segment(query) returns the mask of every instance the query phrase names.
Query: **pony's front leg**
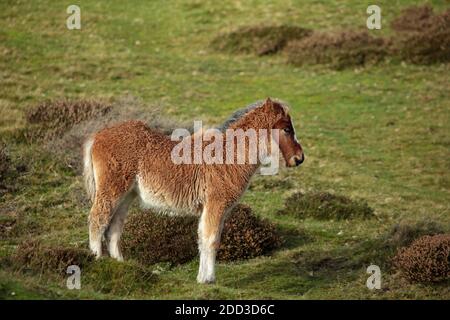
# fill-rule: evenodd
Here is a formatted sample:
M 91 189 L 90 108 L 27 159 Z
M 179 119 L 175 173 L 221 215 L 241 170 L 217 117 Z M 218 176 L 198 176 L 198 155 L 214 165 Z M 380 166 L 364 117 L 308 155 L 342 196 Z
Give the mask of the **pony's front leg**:
M 199 272 L 196 280 L 200 283 L 213 283 L 215 280 L 215 266 L 216 254 L 220 244 L 220 240 L 224 217 L 224 210 L 221 206 L 205 206 L 204 210 L 203 210 L 198 229 L 198 241 L 200 257 Z

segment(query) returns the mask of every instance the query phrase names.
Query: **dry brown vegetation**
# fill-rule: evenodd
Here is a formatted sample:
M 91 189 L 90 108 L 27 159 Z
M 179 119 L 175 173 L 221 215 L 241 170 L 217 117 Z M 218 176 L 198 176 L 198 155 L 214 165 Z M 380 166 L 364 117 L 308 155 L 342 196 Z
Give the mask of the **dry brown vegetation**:
M 225 221 L 220 248 L 218 252 L 218 259 L 224 261 L 230 261 L 253 258 L 267 253 L 277 248 L 281 245 L 281 241 L 280 237 L 277 233 L 274 225 L 267 220 L 261 219 L 254 215 L 250 207 L 239 203 L 230 214 L 230 216 Z
M 423 236 L 427 235 L 429 236 L 434 235 L 441 234 L 445 232 L 444 228 L 436 222 L 426 220 L 428 221 L 420 221 L 413 224 L 407 223 L 401 223 L 394 225 L 390 231 L 385 237 L 383 244 L 383 246 L 387 246 L 396 249 L 410 245 L 413 241 Z
M 3 142 L 0 142 L 0 189 L 2 185 L 10 166 L 10 158 L 7 151 L 6 146 Z
M 111 105 L 105 102 L 93 100 L 79 100 L 75 101 L 63 100 L 57 101 L 46 101 L 30 108 L 26 112 L 25 116 L 28 126 L 25 136 L 29 142 L 34 142 L 42 140 L 50 140 L 62 136 L 75 125 L 87 120 L 103 116 L 111 111 Z
M 399 32 L 395 39 L 395 43 L 392 50 L 394 55 L 398 55 L 401 59 L 412 63 L 421 64 L 444 63 L 450 61 L 450 10 L 438 15 L 433 15 L 432 10 L 424 8 L 414 8 L 410 11 L 407 10 L 400 16 L 398 21 L 393 21 Z M 415 27 L 413 21 L 419 13 L 422 13 L 421 18 Z
M 341 69 L 354 66 L 362 66 L 379 62 L 383 60 L 388 53 L 386 40 L 379 38 L 375 38 L 365 31 L 343 31 L 335 33 L 314 32 L 311 36 L 299 41 L 293 41 L 288 44 L 285 49 L 288 57 L 288 62 L 298 66 L 312 64 L 325 64 L 337 69 Z
M 54 272 L 60 274 L 64 274 L 68 266 L 73 265 L 77 265 L 81 268 L 93 261 L 94 257 L 87 249 L 75 247 L 71 247 L 55 246 L 44 244 L 38 240 L 29 240 L 20 244 L 17 248 L 15 254 L 12 258 L 14 266 L 22 270 L 30 269 L 36 272 Z
M 280 25 L 282 26 L 250 26 L 242 27 L 229 33 L 219 35 L 213 40 L 211 44 L 214 49 L 221 52 L 224 51 L 232 53 L 252 53 L 260 56 L 264 55 L 273 54 L 283 49 L 289 41 L 301 39 L 310 35 L 312 31 L 296 26 Z
M 130 257 L 146 264 L 152 264 L 160 262 L 168 262 L 172 264 L 179 264 L 187 262 L 197 256 L 197 234 L 198 218 L 191 216 L 169 216 L 149 211 L 130 215 L 125 226 L 122 245 L 126 257 Z M 276 248 L 281 244 L 281 240 L 272 224 L 255 216 L 252 212 L 251 208 L 245 205 L 238 204 L 226 219 L 221 240 L 221 245 L 218 252 L 218 260 L 228 261 L 252 258 L 265 254 Z
M 410 280 L 420 282 L 437 282 L 449 279 L 450 277 L 450 234 L 438 234 L 440 235 L 428 236 L 424 236 L 416 240 L 408 247 L 400 249 L 394 259 L 394 265 Z
M 13 190 L 15 186 L 10 183 L 11 179 L 13 179 L 14 174 L 14 170 L 12 161 L 6 144 L 0 141 L 0 197 L 5 193 L 9 192 Z
M 373 37 L 366 31 L 358 31 L 350 30 L 335 32 L 326 32 L 314 31 L 295 26 L 246 26 L 225 34 L 220 34 L 210 44 L 215 50 L 233 53 L 253 53 L 259 55 L 273 54 L 282 51 L 287 54 L 287 62 L 297 66 L 323 64 L 335 69 L 341 69 L 378 63 L 388 57 L 392 57 L 415 64 L 428 64 L 446 62 L 450 61 L 450 9 L 440 14 L 434 14 L 432 6 L 426 5 L 421 7 L 415 6 L 407 8 L 391 23 L 391 27 L 398 33 L 390 38 Z
M 168 262 L 172 264 L 181 264 L 190 260 L 197 255 L 197 218 L 193 216 L 171 216 L 157 213 L 147 210 L 147 211 L 131 214 L 127 219 L 122 239 L 121 247 L 123 248 L 125 258 L 132 258 L 144 264 L 152 264 L 160 262 Z
M 421 31 L 429 28 L 433 26 L 433 18 L 435 17 L 432 6 L 427 5 L 422 6 L 412 6 L 405 9 L 401 12 L 399 16 L 392 21 L 391 26 L 394 30 L 402 32 L 405 31 Z
M 130 96 L 126 96 L 111 103 L 99 100 L 48 101 L 35 106 L 26 113 L 27 128 L 24 134 L 27 141 L 40 141 L 51 152 L 67 165 L 79 172 L 81 168 L 82 145 L 87 137 L 105 127 L 121 122 L 134 119 L 144 121 L 149 127 L 170 134 L 176 127 L 191 128 L 165 116 L 163 110 L 158 106 L 145 104 L 140 100 Z

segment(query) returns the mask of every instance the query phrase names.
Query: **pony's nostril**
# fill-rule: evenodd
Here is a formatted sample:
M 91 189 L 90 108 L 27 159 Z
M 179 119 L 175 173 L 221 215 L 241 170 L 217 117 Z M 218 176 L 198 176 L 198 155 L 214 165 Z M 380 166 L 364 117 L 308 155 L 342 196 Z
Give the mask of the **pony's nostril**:
M 305 158 L 303 154 L 301 158 L 297 157 L 295 159 L 296 166 L 297 166 L 303 163 Z

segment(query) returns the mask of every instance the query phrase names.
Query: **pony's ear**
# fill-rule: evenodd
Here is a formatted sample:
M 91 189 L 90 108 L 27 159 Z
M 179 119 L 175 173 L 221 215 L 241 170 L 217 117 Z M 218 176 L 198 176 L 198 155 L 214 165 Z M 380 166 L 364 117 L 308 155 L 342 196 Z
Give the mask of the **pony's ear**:
M 263 105 L 266 110 L 275 112 L 276 114 L 280 113 L 284 113 L 284 110 L 282 106 L 278 103 L 271 100 L 269 96 L 265 101 Z
M 270 98 L 269 96 L 265 101 L 263 105 L 267 108 L 270 109 L 268 108 L 273 108 L 273 102 Z

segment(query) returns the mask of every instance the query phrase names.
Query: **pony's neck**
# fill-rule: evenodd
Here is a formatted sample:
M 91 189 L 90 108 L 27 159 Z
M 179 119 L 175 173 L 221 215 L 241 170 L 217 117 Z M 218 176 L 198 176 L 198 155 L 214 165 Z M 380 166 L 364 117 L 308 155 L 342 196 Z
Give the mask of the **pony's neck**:
M 255 164 L 246 163 L 241 165 L 238 165 L 237 168 L 249 181 L 252 176 L 261 167 L 261 162 L 259 158 L 260 152 L 260 139 L 264 142 L 266 153 L 268 153 L 263 156 L 269 156 L 270 150 L 273 146 L 271 146 L 271 130 L 274 124 L 274 119 L 270 116 L 259 110 L 255 109 L 233 123 L 227 128 L 235 130 L 239 129 L 246 130 L 253 129 L 256 131 L 257 141 L 257 145 L 256 149 L 257 155 L 257 163 Z M 266 136 L 261 136 L 260 129 L 266 129 Z M 246 152 L 250 151 L 248 143 L 246 143 Z
M 234 122 L 235 123 L 230 124 L 229 129 L 241 129 L 245 130 L 250 129 L 254 129 L 257 131 L 260 129 L 264 129 L 269 130 L 273 127 L 274 123 L 274 119 L 263 112 L 258 112 L 258 109 L 255 109 L 246 114 L 239 119 Z

